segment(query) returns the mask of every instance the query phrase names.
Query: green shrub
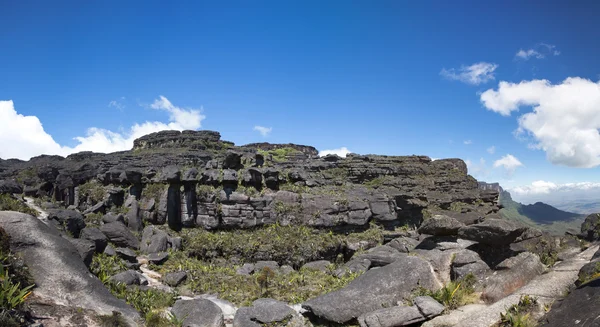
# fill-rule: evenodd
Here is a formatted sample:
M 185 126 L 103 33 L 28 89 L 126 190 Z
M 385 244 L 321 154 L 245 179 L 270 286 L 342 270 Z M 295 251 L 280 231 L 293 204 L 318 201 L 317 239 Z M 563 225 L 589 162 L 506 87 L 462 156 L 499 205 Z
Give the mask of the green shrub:
M 144 290 L 138 287 L 128 287 L 121 283 L 116 283 L 108 282 L 106 284 L 113 295 L 118 298 L 124 300 L 138 311 L 144 315 L 159 309 L 163 309 L 173 305 L 177 297 L 177 293 L 170 293 L 155 289 L 152 288 Z
M 459 281 L 451 281 L 439 290 L 433 291 L 424 288 L 420 288 L 415 292 L 413 293 L 413 297 L 427 295 L 425 296 L 430 296 L 446 307 L 446 310 L 453 310 L 464 305 L 476 302 L 478 299 L 474 292 L 474 285 L 477 279 L 471 274 L 469 274 Z
M 113 311 L 112 315 L 101 315 L 97 316 L 97 320 L 98 320 L 101 327 L 130 327 L 120 312 L 114 311 Z
M 93 205 L 99 202 L 103 201 L 106 194 L 104 187 L 99 183 L 95 181 L 89 181 L 85 183 L 78 186 L 79 198 L 83 198 Z
M 94 254 L 92 262 L 90 266 L 90 271 L 100 279 L 104 284 L 108 283 L 108 279 L 113 276 L 128 269 L 125 261 L 117 256 L 109 256 L 103 253 Z
M 0 308 L 12 310 L 20 307 L 31 293 L 31 289 L 32 289 L 34 285 L 25 286 L 25 287 L 20 284 L 20 282 L 15 282 L 11 277 L 8 269 L 4 265 L 0 265 Z
M 281 147 L 283 148 L 274 149 L 266 151 L 258 148 L 257 152 L 265 157 L 265 160 L 270 155 L 272 156 L 272 160 L 276 162 L 282 162 L 287 160 L 289 156 L 294 155 L 300 153 L 300 151 L 290 147 Z
M 8 194 L 0 194 L 0 211 L 15 211 L 24 213 L 38 217 L 39 212 L 31 208 L 21 201 L 15 198 Z

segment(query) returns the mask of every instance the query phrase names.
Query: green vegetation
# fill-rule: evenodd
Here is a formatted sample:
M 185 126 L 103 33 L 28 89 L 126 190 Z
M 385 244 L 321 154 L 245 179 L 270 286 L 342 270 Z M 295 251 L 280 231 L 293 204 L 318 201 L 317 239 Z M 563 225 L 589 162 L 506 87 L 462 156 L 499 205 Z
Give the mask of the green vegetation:
M 97 320 L 99 321 L 101 327 L 130 327 L 127 323 L 125 319 L 120 312 L 114 311 L 113 311 L 112 315 L 103 315 L 97 316 Z
M 198 184 L 196 187 L 196 192 L 198 197 L 201 198 L 208 198 L 212 196 L 218 196 L 222 188 L 221 186 L 217 187 L 216 187 L 209 185 Z
M 366 186 L 370 188 L 378 188 L 384 186 L 388 184 L 393 184 L 394 180 L 393 176 L 381 176 L 362 183 Z
M 158 312 L 149 312 L 146 316 L 146 327 L 183 327 L 183 320 L 179 320 L 173 315 L 169 313 L 165 314 L 169 316 L 166 316 Z
M 26 181 L 30 181 L 35 179 L 36 177 L 37 179 L 37 172 L 35 168 L 26 168 L 28 169 L 20 170 L 15 179 L 20 184 L 25 184 Z
M 196 293 L 203 293 L 218 294 L 220 298 L 230 301 L 238 306 L 248 306 L 256 299 L 266 296 L 290 303 L 300 303 L 309 299 L 342 288 L 359 275 L 353 274 L 340 278 L 334 276 L 326 272 L 304 269 L 285 274 L 267 270 L 263 270 L 249 276 L 236 274 L 237 266 L 206 262 L 190 257 L 184 252 L 174 252 L 167 262 L 160 266 L 152 266 L 151 268 L 156 270 L 162 274 L 183 270 L 188 272 L 188 278 L 184 287 Z
M 101 213 L 90 213 L 86 215 L 85 216 L 84 221 L 85 219 L 86 226 L 93 227 L 97 227 L 101 225 L 102 223 L 102 219 L 104 215 Z
M 112 276 L 121 272 L 127 270 L 127 266 L 124 260 L 116 256 L 109 256 L 103 253 L 94 254 L 92 262 L 90 266 L 90 271 L 100 279 L 104 284 L 108 283 L 108 279 Z
M 153 198 L 158 205 L 161 196 L 165 190 L 166 186 L 165 184 L 157 183 L 153 184 L 147 184 L 142 191 L 142 196 L 146 198 Z
M 512 306 L 503 314 L 501 314 L 501 320 L 498 327 L 536 327 L 536 322 L 531 316 L 531 312 L 537 307 L 538 303 L 536 298 L 532 297 L 526 295 L 526 296 L 521 297 L 518 304 Z
M 266 151 L 258 148 L 257 152 L 265 157 L 265 159 L 269 157 L 269 155 L 272 156 L 272 160 L 276 162 L 281 162 L 286 161 L 288 156 L 294 155 L 300 153 L 300 151 L 290 147 L 284 147 L 282 148 L 274 149 Z
M 24 213 L 29 214 L 37 217 L 39 213 L 34 209 L 31 208 L 21 201 L 15 198 L 8 194 L 0 194 L 0 211 L 15 211 Z
M 290 226 L 282 226 L 275 224 L 270 226 L 246 230 L 232 230 L 211 232 L 201 229 L 195 229 L 183 230 L 182 235 L 189 255 L 196 258 L 209 261 L 220 257 L 227 259 L 234 257 L 243 258 L 251 262 L 267 259 L 289 264 L 297 267 L 308 261 L 318 260 L 331 253 L 337 253 L 345 246 L 346 242 L 356 242 L 364 240 L 379 243 L 383 242 L 383 229 L 372 226 L 364 232 L 345 235 L 298 225 Z
M 580 270 L 579 277 L 577 282 L 580 286 L 588 283 L 600 277 L 600 262 L 596 262 L 591 272 L 584 272 L 584 269 Z
M 419 288 L 412 296 L 412 298 L 419 296 L 430 296 L 445 306 L 447 311 L 452 310 L 464 305 L 477 302 L 480 297 L 475 293 L 474 286 L 476 279 L 472 274 L 469 274 L 462 279 L 463 280 L 450 282 L 440 289 L 436 291 L 432 291 L 424 288 Z
M 339 167 L 337 168 L 333 168 L 322 171 L 323 177 L 327 179 L 339 180 L 344 182 L 348 180 L 349 173 L 348 169 Z
M 9 235 L 0 227 L 0 326 L 22 326 L 24 314 L 22 310 L 24 302 L 29 296 L 34 285 L 27 269 L 19 258 L 13 255 L 10 251 L 9 243 L 10 239 Z
M 89 181 L 85 183 L 80 185 L 79 185 L 78 189 L 80 198 L 85 198 L 89 203 L 94 204 L 101 202 L 104 198 L 106 193 L 102 185 L 96 181 Z

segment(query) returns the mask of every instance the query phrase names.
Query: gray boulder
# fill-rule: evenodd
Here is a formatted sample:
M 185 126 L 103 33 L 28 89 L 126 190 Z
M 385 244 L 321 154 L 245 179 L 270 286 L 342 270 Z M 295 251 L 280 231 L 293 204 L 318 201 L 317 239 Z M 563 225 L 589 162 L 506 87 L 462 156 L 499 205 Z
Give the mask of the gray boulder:
M 312 270 L 324 272 L 328 272 L 329 271 L 332 263 L 326 260 L 318 260 L 320 261 L 315 261 L 304 264 L 301 268 L 302 269 Z
M 493 303 L 507 296 L 528 283 L 534 278 L 544 272 L 545 268 L 537 255 L 527 252 L 523 252 L 514 257 L 509 258 L 503 261 L 495 267 L 496 271 L 485 280 L 482 297 L 486 302 Z
M 135 249 L 139 249 L 139 241 L 123 223 L 119 222 L 111 222 L 113 223 L 108 223 L 101 226 L 100 230 L 111 242 L 120 247 L 126 247 Z
M 479 280 L 481 281 L 490 271 L 489 267 L 480 257 L 475 251 L 464 249 L 454 254 L 454 258 L 451 265 L 451 276 L 452 280 L 460 280 L 464 278 L 469 274 L 471 274 Z
M 130 196 L 125 203 L 125 206 L 128 210 L 125 216 L 126 221 L 129 229 L 134 232 L 141 232 L 143 228 L 143 224 L 140 210 L 140 206 L 134 196 Z
M 236 274 L 241 275 L 249 275 L 253 273 L 255 269 L 255 268 L 254 264 L 248 263 L 246 263 L 240 267 L 236 270 Z
M 145 277 L 136 271 L 132 270 L 129 270 L 122 272 L 110 277 L 109 280 L 114 283 L 121 283 L 127 285 L 147 285 L 148 283 Z
M 114 311 L 120 312 L 131 326 L 136 326 L 139 318 L 138 312 L 121 300 L 114 297 L 102 283 L 99 279 L 90 274 L 88 269 L 82 261 L 77 251 L 70 242 L 60 236 L 59 232 L 45 224 L 36 218 L 25 214 L 14 212 L 0 212 L 0 226 L 11 236 L 11 249 L 22 257 L 36 284 L 35 292 L 36 297 L 62 303 L 64 305 L 92 310 L 99 314 L 110 315 Z
M 244 327 L 269 326 L 296 326 L 293 321 L 298 322 L 300 317 L 293 309 L 283 302 L 272 299 L 266 299 L 264 298 L 255 300 L 252 306 L 238 309 L 233 322 L 233 327 Z
M 377 310 L 358 317 L 358 321 L 361 327 L 391 327 L 412 325 L 429 319 L 441 314 L 444 311 L 445 307 L 429 296 L 423 296 L 417 297 L 413 300 L 413 306 L 400 306 Z
M 86 226 L 84 218 L 82 214 L 77 211 L 73 210 L 61 209 L 49 209 L 47 211 L 49 220 L 53 220 L 56 222 L 75 238 L 78 238 L 82 229 Z
M 181 283 L 187 279 L 187 273 L 184 271 L 180 271 L 178 272 L 174 272 L 168 273 L 164 276 L 164 280 L 166 284 L 172 287 L 176 287 L 181 284 Z
M 371 260 L 364 258 L 357 258 L 349 261 L 343 266 L 335 270 L 334 275 L 341 278 L 350 274 L 360 274 L 366 272 L 371 266 Z
M 132 250 L 128 248 L 122 248 L 120 247 L 115 249 L 115 252 L 117 256 L 118 256 L 124 260 L 129 262 L 136 263 L 137 261 L 137 257 L 136 253 Z
M 178 319 L 183 321 L 183 326 L 190 327 L 225 327 L 224 318 L 222 310 L 216 304 L 209 300 L 205 299 L 196 299 L 194 300 L 177 300 L 173 306 L 171 311 L 175 316 Z
M 0 183 L 0 194 L 19 194 L 23 193 L 23 189 L 16 181 L 12 180 L 1 180 Z
M 584 222 L 581 226 L 581 232 L 582 236 L 586 238 L 589 241 L 595 241 L 600 239 L 600 213 L 594 213 L 589 215 L 585 218 Z
M 155 264 L 159 265 L 163 263 L 168 259 L 169 255 L 167 252 L 160 252 L 158 253 L 152 253 L 148 255 L 148 261 L 154 264 Z
M 600 315 L 600 308 L 597 303 L 600 303 L 600 279 L 596 279 L 578 288 L 569 293 L 565 298 L 554 304 L 549 312 L 539 320 L 539 327 L 558 327 L 575 326 L 588 327 L 598 326 L 598 318 Z
M 303 308 L 320 318 L 337 323 L 345 323 L 362 315 L 386 307 L 394 306 L 400 301 L 408 297 L 418 286 L 433 290 L 441 286 L 437 280 L 429 263 L 419 257 L 407 256 L 405 258 L 380 268 L 368 271 L 351 282 L 345 287 L 310 300 L 302 304 Z
M 95 253 L 96 249 L 95 243 L 91 241 L 83 239 L 72 239 L 70 238 L 68 239 L 71 243 L 76 249 L 85 264 L 85 265 L 89 267 L 91 263 L 93 258 L 93 254 Z
M 368 250 L 368 251 L 357 256 L 356 259 L 366 259 L 370 261 L 370 267 L 378 267 L 387 265 L 401 259 L 405 258 L 407 255 L 406 253 L 402 253 L 390 246 L 386 245 L 382 245 Z
M 419 243 L 419 241 L 413 238 L 409 237 L 402 236 L 394 239 L 387 244 L 389 246 L 395 249 L 399 252 L 404 253 L 408 253 L 414 249 Z
M 437 236 L 446 236 L 457 235 L 459 229 L 465 226 L 464 224 L 454 218 L 444 215 L 434 215 L 434 216 L 424 221 L 419 228 L 418 231 L 421 234 L 425 234 Z
M 167 233 L 153 226 L 147 226 L 143 231 L 142 236 L 142 240 L 140 244 L 140 250 L 144 253 L 150 254 L 151 253 L 163 252 L 167 250 L 168 243 L 169 237 Z
M 97 228 L 93 227 L 87 227 L 82 229 L 80 235 L 80 239 L 87 240 L 94 242 L 96 252 L 102 253 L 108 244 L 108 240 L 106 236 Z
M 527 230 L 527 228 L 515 223 L 506 220 L 498 219 L 487 219 L 482 223 L 461 227 L 458 232 L 458 236 L 461 238 L 478 242 L 483 244 L 494 245 L 507 245 L 514 242 L 521 234 Z
M 108 213 L 103 216 L 102 221 L 105 223 L 120 222 L 124 224 L 125 224 L 125 219 L 123 215 L 124 214 Z

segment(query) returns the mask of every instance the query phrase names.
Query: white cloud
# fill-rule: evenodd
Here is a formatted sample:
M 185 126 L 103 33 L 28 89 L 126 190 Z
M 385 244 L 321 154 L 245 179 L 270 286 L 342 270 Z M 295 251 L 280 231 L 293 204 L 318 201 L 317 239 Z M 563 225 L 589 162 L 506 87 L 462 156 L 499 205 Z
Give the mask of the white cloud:
M 600 88 L 600 83 L 595 83 L 590 80 L 577 77 L 571 77 L 558 84 L 553 85 L 548 80 L 539 80 L 523 81 L 519 83 L 500 82 L 497 90 L 489 89 L 479 96 L 485 108 L 507 117 L 514 111 L 518 111 L 520 107 L 532 107 L 533 111 L 521 115 L 518 119 L 518 129 L 514 132 L 517 137 L 524 138 L 529 137 L 534 141 L 528 147 L 544 150 L 549 161 L 555 164 L 576 167 L 588 168 L 600 165 Z
M 594 182 L 582 182 L 574 183 L 556 184 L 552 182 L 540 180 L 532 182 L 530 185 L 519 186 L 510 189 L 511 193 L 513 192 L 518 195 L 530 195 L 549 194 L 553 192 L 569 192 L 581 190 L 583 191 L 595 189 L 600 189 L 600 183 Z
M 329 154 L 333 154 L 337 155 L 341 157 L 346 157 L 347 154 L 352 152 L 345 147 L 342 147 L 338 149 L 324 150 L 323 150 L 319 152 L 319 156 L 324 156 Z
M 118 100 L 113 100 L 109 102 L 108 107 L 113 107 L 121 111 L 125 108 L 125 105 L 121 102 L 126 99 L 124 98 L 126 97 L 122 97 Z
M 490 154 L 494 154 L 496 150 L 495 146 L 490 146 L 492 147 L 487 148 L 487 152 Z
M 512 174 L 516 169 L 517 168 L 523 166 L 523 165 L 517 158 L 510 154 L 507 154 L 500 159 L 496 160 L 493 165 L 494 168 L 498 168 L 501 167 L 505 169 L 509 174 Z
M 466 140 L 462 142 L 466 145 L 471 145 L 473 143 L 472 140 Z
M 488 174 L 488 170 L 486 164 L 486 162 L 484 158 L 479 158 L 481 159 L 477 162 L 473 162 L 469 159 L 465 160 L 465 164 L 467 165 L 468 171 L 469 174 L 472 175 L 477 178 L 481 178 L 487 176 Z
M 135 139 L 147 134 L 163 130 L 176 130 L 197 129 L 201 127 L 201 121 L 206 117 L 200 114 L 200 110 L 179 108 L 171 104 L 167 98 L 162 96 L 150 106 L 155 109 L 167 111 L 169 115 L 169 123 L 157 122 L 145 122 L 140 124 L 136 123 L 124 132 L 116 132 L 94 127 L 88 129 L 85 136 L 80 136 L 73 138 L 79 143 L 73 147 L 62 146 L 53 140 L 52 136 L 45 132 L 41 122 L 34 116 L 24 116 L 16 112 L 12 101 L 0 101 L 0 144 L 4 144 L 0 149 L 0 158 L 16 158 L 25 160 L 41 154 L 56 154 L 64 156 L 73 153 L 83 151 L 90 151 L 106 153 L 131 149 Z
M 266 128 L 268 127 L 259 126 L 257 125 L 258 126 L 254 126 L 253 130 L 256 131 L 258 131 L 263 137 L 267 137 L 272 131 L 272 128 L 270 127 Z
M 444 69 L 441 70 L 440 75 L 448 79 L 453 80 L 457 80 L 469 84 L 474 85 L 478 85 L 495 79 L 494 72 L 499 65 L 492 63 L 481 62 L 468 66 L 462 66 L 457 70 L 453 68 L 448 70 Z
M 560 55 L 560 51 L 557 50 L 555 45 L 544 43 L 538 43 L 533 48 L 525 50 L 521 49 L 516 53 L 515 58 L 517 59 L 528 60 L 531 58 L 542 59 L 549 55 L 556 56 Z

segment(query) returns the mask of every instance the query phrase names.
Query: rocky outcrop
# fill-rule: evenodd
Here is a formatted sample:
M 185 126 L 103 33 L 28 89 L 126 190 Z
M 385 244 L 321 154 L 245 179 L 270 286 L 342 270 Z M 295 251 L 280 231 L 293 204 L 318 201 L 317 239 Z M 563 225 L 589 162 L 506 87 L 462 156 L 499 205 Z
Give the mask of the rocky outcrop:
M 482 298 L 488 302 L 495 302 L 520 288 L 539 275 L 544 272 L 544 266 L 540 261 L 537 255 L 525 252 L 505 260 L 495 267 L 496 271 L 484 282 L 485 284 Z
M 224 319 L 222 310 L 216 304 L 209 300 L 203 299 L 196 299 L 192 300 L 180 300 L 176 301 L 171 310 L 175 317 L 183 322 L 183 326 L 196 327 L 225 327 Z
M 579 326 L 586 327 L 597 326 L 600 313 L 598 306 L 600 299 L 600 279 L 596 279 L 570 292 L 568 296 L 552 306 L 551 311 L 541 319 L 539 326 L 548 327 Z
M 114 311 L 120 312 L 134 326 L 140 315 L 123 301 L 115 298 L 98 279 L 92 276 L 88 270 L 75 247 L 67 240 L 61 236 L 57 230 L 46 225 L 33 216 L 15 212 L 3 211 L 0 214 L 0 227 L 4 228 L 11 238 L 11 249 L 22 257 L 36 283 L 34 294 L 39 297 L 50 300 L 59 305 L 89 309 L 95 311 L 100 314 L 109 315 Z
M 425 260 L 415 257 L 409 256 L 381 268 L 370 270 L 354 280 L 345 287 L 341 289 L 307 301 L 302 306 L 318 318 L 337 323 L 345 323 L 357 318 L 362 315 L 387 307 L 395 306 L 400 301 L 408 297 L 412 291 L 419 287 L 430 289 L 438 289 L 440 285 L 432 271 L 431 267 Z
M 589 241 L 593 241 L 600 240 L 600 213 L 593 213 L 586 217 L 584 222 L 581 227 L 581 232 L 582 236 L 586 238 Z
M 233 323 L 233 327 L 254 327 L 263 326 L 300 327 L 304 326 L 303 319 L 293 309 L 283 302 L 272 299 L 263 298 L 255 300 L 250 307 L 241 307 L 236 313 Z
M 385 327 L 408 326 L 421 322 L 434 317 L 440 314 L 444 311 L 445 307 L 429 296 L 422 296 L 414 298 L 413 302 L 413 306 L 400 306 L 377 310 L 361 316 L 357 319 L 361 327 Z

